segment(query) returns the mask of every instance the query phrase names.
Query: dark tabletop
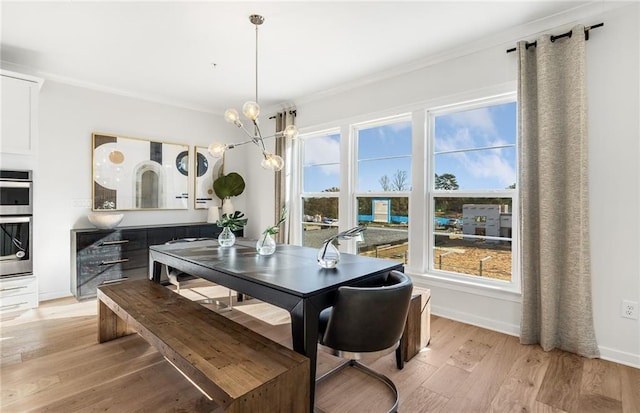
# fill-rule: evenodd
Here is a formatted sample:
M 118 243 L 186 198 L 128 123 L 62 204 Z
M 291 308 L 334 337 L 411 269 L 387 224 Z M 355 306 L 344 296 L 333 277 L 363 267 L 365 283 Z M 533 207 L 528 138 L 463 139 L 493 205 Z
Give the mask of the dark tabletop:
M 151 250 L 163 253 L 192 263 L 207 268 L 239 277 L 302 297 L 316 294 L 331 289 L 335 289 L 336 285 L 351 284 L 374 273 L 382 272 L 386 273 L 402 265 L 397 262 L 343 253 L 336 269 L 323 269 L 317 263 L 317 249 L 283 244 L 278 244 L 276 252 L 270 256 L 260 256 L 255 250 L 255 241 L 238 239 L 233 247 L 220 248 L 216 240 L 206 240 L 151 246 Z

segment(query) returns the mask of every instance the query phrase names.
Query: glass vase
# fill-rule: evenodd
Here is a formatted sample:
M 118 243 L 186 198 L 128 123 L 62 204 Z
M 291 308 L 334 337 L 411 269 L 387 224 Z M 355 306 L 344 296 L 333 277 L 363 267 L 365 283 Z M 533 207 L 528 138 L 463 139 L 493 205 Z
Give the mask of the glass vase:
M 276 250 L 276 243 L 271 234 L 267 233 L 261 236 L 258 240 L 256 244 L 256 249 L 259 255 L 272 255 Z
M 340 253 L 336 246 L 334 245 L 332 241 L 329 241 L 324 243 L 318 252 L 317 261 L 320 266 L 324 268 L 335 268 L 340 260 Z
M 228 228 L 230 227 L 224 227 L 222 232 L 219 234 L 218 238 L 218 242 L 220 247 L 230 247 L 234 245 L 236 240 L 235 234 Z

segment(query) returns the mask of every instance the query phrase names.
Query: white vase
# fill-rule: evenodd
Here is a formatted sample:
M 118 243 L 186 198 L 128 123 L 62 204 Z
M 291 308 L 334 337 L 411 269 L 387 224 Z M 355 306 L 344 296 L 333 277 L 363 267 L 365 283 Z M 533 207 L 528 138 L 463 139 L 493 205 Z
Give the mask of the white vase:
M 235 208 L 230 198 L 226 198 L 223 200 L 222 207 L 222 214 L 227 214 L 227 216 L 229 216 L 235 212 Z
M 213 206 L 208 208 L 207 222 L 210 223 L 215 223 L 219 220 L 220 216 L 219 209 L 218 207 Z

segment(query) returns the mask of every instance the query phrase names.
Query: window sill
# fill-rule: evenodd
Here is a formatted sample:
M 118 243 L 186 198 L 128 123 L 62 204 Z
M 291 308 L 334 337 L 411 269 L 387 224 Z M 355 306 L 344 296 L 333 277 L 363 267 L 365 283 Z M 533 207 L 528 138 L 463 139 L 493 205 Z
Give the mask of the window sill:
M 430 286 L 449 289 L 466 293 L 499 299 L 505 301 L 521 303 L 521 292 L 510 285 L 506 286 L 495 285 L 463 279 L 459 279 L 448 276 L 430 273 L 417 273 L 407 269 L 406 273 L 412 276 L 417 285 Z

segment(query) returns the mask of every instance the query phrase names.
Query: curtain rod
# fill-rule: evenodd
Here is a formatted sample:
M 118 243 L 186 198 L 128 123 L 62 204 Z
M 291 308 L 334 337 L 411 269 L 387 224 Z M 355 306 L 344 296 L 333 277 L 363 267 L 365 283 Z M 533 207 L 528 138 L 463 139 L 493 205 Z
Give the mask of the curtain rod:
M 295 118 L 297 115 L 297 110 L 289 110 L 288 113 L 289 114 L 294 116 Z M 274 116 L 271 116 L 267 119 L 275 119 L 276 117 L 276 115 L 272 115 Z
M 589 26 L 584 27 L 585 39 L 586 41 L 589 40 L 589 31 L 604 26 L 604 22 Z M 566 37 L 571 37 L 573 31 L 571 31 L 555 36 L 551 35 L 551 43 L 558 39 Z M 529 43 L 528 41 L 526 44 L 527 49 L 532 46 L 534 47 L 537 46 L 537 41 Z M 516 51 L 516 47 L 506 50 L 507 54 L 508 53 Z

